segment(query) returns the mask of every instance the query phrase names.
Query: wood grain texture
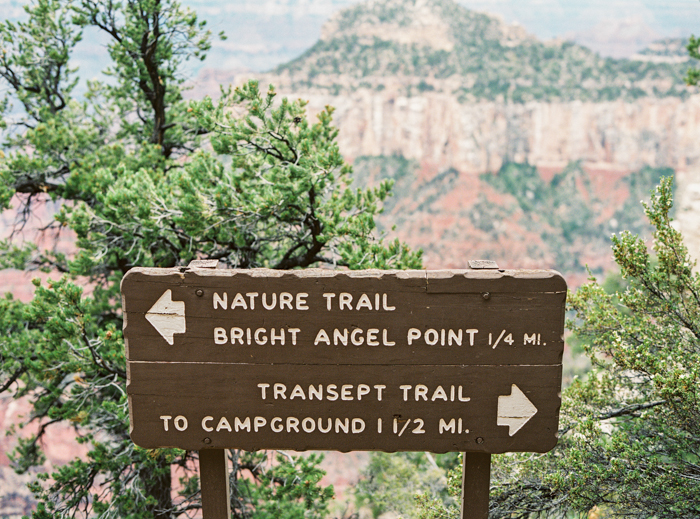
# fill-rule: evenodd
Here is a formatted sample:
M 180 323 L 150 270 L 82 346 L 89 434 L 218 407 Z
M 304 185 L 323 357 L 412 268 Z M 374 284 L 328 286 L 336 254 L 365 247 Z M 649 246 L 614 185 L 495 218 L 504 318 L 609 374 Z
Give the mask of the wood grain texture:
M 464 455 L 463 469 L 461 519 L 488 519 L 489 511 L 490 474 L 491 458 L 491 454 L 466 452 Z
M 225 449 L 210 449 L 199 452 L 202 511 L 203 519 L 231 519 L 230 502 L 230 494 L 227 453 Z
M 559 275 L 550 271 L 487 271 L 443 272 L 417 271 L 389 273 L 379 271 L 375 276 L 319 271 L 285 275 L 274 272 L 274 277 L 263 277 L 261 272 L 200 269 L 183 273 L 173 269 L 132 269 L 122 282 L 128 359 L 146 361 L 280 363 L 375 364 L 484 364 L 517 365 L 526 361 L 533 364 L 560 364 L 563 348 L 565 285 Z M 144 316 L 166 290 L 172 290 L 172 301 L 184 301 L 186 309 L 186 334 L 175 334 L 173 348 Z M 308 294 L 305 300 L 310 310 L 264 310 L 258 296 L 256 310 L 230 309 L 235 294 L 259 293 L 278 294 L 282 292 Z M 299 329 L 297 345 L 290 348 L 291 334 L 285 333 L 285 344 L 247 344 L 215 344 L 215 328 L 223 328 L 229 336 L 233 327 L 254 331 L 262 328 L 269 338 L 271 331 Z M 378 293 L 383 304 L 383 294 L 394 311 L 374 310 L 327 310 L 324 293 L 350 293 L 356 301 L 365 293 L 373 304 Z M 408 344 L 408 331 L 411 327 L 425 331 L 462 330 L 462 346 L 434 344 L 418 341 Z M 313 345 L 320 329 L 332 336 L 334 330 L 363 330 L 364 345 Z M 379 329 L 378 336 L 396 344 L 392 347 L 367 347 L 366 331 Z M 214 293 L 222 297 L 227 294 L 229 309 L 213 308 Z M 504 329 L 514 340 L 512 346 L 502 342 L 494 350 L 493 344 Z M 473 347 L 466 346 L 466 330 L 478 329 Z M 526 335 L 539 334 L 539 344 L 524 344 Z
M 451 451 L 503 452 L 518 451 L 546 452 L 556 445 L 560 402 L 561 366 L 307 366 L 302 370 L 296 365 L 251 365 L 132 362 L 128 391 L 131 404 L 132 440 L 142 447 L 172 446 L 192 450 L 218 448 L 318 450 Z M 512 438 L 507 427 L 497 425 L 498 397 L 511 394 L 512 384 L 516 384 L 537 408 L 537 412 Z M 351 426 L 354 418 L 362 420 L 363 430 L 355 433 L 336 427 L 336 419 Z M 178 415 L 187 419 L 187 429 L 178 431 L 173 422 Z M 286 390 L 283 398 L 273 396 L 274 384 L 283 384 Z M 403 434 L 393 428 L 396 417 L 399 430 L 411 419 Z M 428 388 L 424 397 L 415 390 L 421 384 Z M 296 429 L 287 427 L 289 417 L 298 421 Z M 265 423 L 255 432 L 255 416 Z M 241 424 L 249 418 L 249 426 L 236 428 L 236 418 Z M 269 384 L 264 399 L 259 384 Z M 308 385 L 314 385 L 316 392 L 312 400 Z M 381 392 L 381 401 L 375 386 L 386 386 Z M 168 417 L 168 431 L 164 426 L 164 417 Z M 378 419 L 382 421 L 382 432 L 378 431 Z M 358 395 L 362 384 L 365 394 Z M 400 386 L 412 386 L 406 392 Z M 298 383 L 297 395 L 291 398 Z
M 407 450 L 488 452 L 528 451 L 545 452 L 556 444 L 560 395 L 566 284 L 557 272 L 478 270 L 452 271 L 367 271 L 347 272 L 316 270 L 284 272 L 258 269 L 244 270 L 182 269 L 131 269 L 122 284 L 132 440 L 146 448 L 171 446 L 194 450 L 230 448 L 312 450 Z M 514 383 L 538 411 L 521 427 L 498 425 L 499 398 L 512 394 Z M 146 317 L 167 290 L 171 307 L 185 306 L 186 331 L 157 331 L 160 320 Z M 276 383 L 285 388 L 285 396 L 271 397 Z M 513 422 L 511 415 L 499 418 L 502 423 Z M 267 399 L 258 384 L 267 384 Z M 377 386 L 384 386 L 380 401 Z M 287 303 L 280 309 L 283 293 Z

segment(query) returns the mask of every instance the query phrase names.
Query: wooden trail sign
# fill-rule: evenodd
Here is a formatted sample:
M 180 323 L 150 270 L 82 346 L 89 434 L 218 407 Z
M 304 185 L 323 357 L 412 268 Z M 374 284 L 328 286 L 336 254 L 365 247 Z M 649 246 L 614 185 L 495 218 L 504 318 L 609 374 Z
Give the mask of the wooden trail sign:
M 299 271 L 134 268 L 125 276 L 122 285 L 132 440 L 146 449 L 170 446 L 193 450 L 220 449 L 366 450 L 498 453 L 513 451 L 548 452 L 557 442 L 566 283 L 557 272 L 542 270 L 374 271 L 345 272 L 314 269 Z

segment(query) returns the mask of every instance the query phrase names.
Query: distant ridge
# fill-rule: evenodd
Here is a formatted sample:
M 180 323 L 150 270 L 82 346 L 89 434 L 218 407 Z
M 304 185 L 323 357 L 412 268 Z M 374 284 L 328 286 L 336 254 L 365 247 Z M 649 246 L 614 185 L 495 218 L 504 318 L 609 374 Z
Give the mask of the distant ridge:
M 455 94 L 463 103 L 483 99 L 498 101 L 525 102 L 537 100 L 586 101 L 634 100 L 643 97 L 687 97 L 691 91 L 682 80 L 690 62 L 679 40 L 666 40 L 657 45 L 664 48 L 641 53 L 634 59 L 604 58 L 585 47 L 566 41 L 541 42 L 518 25 L 508 25 L 496 17 L 468 10 L 452 0 L 372 0 L 339 12 L 324 27 L 321 39 L 300 57 L 275 69 L 271 75 L 277 77 L 272 81 L 290 90 L 319 90 L 333 95 L 363 89 L 404 88 L 409 95 L 427 91 L 439 91 Z

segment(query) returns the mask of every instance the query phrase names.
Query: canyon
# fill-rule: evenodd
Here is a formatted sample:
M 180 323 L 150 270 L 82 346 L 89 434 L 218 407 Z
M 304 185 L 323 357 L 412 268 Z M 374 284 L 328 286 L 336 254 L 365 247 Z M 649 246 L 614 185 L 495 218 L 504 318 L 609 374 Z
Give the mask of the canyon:
M 387 202 L 378 222 L 381 229 L 424 251 L 427 268 L 464 268 L 467 259 L 487 257 L 506 267 L 560 268 L 575 286 L 586 280 L 586 264 L 599 276 L 613 270 L 609 234 L 622 231 L 620 208 L 640 225 L 631 229 L 650 237 L 639 200 L 646 199 L 661 175 L 674 175 L 676 188 L 675 219 L 694 258 L 700 258 L 700 98 L 697 87 L 684 86 L 682 77 L 694 65 L 681 40 L 662 40 L 629 59 L 606 59 L 581 46 L 561 40 L 540 41 L 518 25 L 466 9 L 449 0 L 373 0 L 338 12 L 325 24 L 318 42 L 301 56 L 267 74 L 201 73 L 197 93 L 218 96 L 210 76 L 225 84 L 240 85 L 251 78 L 275 86 L 280 97 L 306 100 L 310 117 L 332 105 L 341 153 L 355 168 L 356 186 L 372 186 L 383 180 L 393 180 L 395 196 Z M 569 193 L 588 213 L 592 227 L 564 240 L 551 238 L 559 233 L 553 214 L 538 227 L 538 218 L 520 198 L 536 195 L 531 189 L 518 193 L 496 188 L 501 170 L 511 164 L 535 168 L 542 184 L 550 186 L 568 177 L 577 187 Z M 640 170 L 657 169 L 640 190 Z M 579 258 L 573 263 L 562 259 L 562 246 L 569 256 Z
M 679 42 L 664 42 L 630 60 L 605 60 L 582 48 L 558 41 L 541 43 L 522 29 L 485 15 L 472 14 L 446 1 L 392 0 L 365 4 L 341 12 L 326 24 L 319 43 L 294 61 L 264 75 L 204 69 L 193 83 L 192 97 L 220 96 L 219 84 L 239 85 L 251 78 L 276 85 L 280 96 L 309 100 L 307 111 L 312 118 L 327 106 L 333 106 L 341 153 L 355 167 L 355 186 L 375 186 L 382 180 L 394 181 L 394 196 L 386 201 L 378 222 L 380 230 L 423 250 L 426 268 L 464 268 L 470 259 L 492 259 L 503 268 L 558 268 L 573 288 L 586 281 L 588 267 L 601 279 L 614 269 L 609 235 L 630 228 L 651 239 L 639 201 L 647 197 L 661 174 L 673 174 L 676 185 L 676 222 L 694 259 L 700 257 L 700 92 L 681 83 L 682 70 L 692 65 Z M 2 437 L 0 447 L 0 515 L 17 516 L 28 513 L 32 505 L 25 476 L 16 476 L 9 467 L 10 437 Z M 69 426 L 56 425 L 47 444 L 46 471 L 84 453 Z M 0 272 L 0 287 L 25 301 L 31 298 L 31 274 Z M 28 407 L 4 397 L 0 401 L 0 428 L 7 430 Z M 352 485 L 357 463 L 338 471 L 342 458 L 332 456 L 326 466 L 343 488 Z M 451 73 L 433 60 L 450 54 L 457 72 Z M 470 70 L 484 56 L 495 56 L 492 67 Z M 383 7 L 400 6 L 404 18 L 392 18 Z M 402 69 L 390 72 L 394 63 L 402 63 Z M 492 79 L 479 84 L 481 76 Z
M 497 239 L 491 234 L 478 233 L 464 214 L 482 195 L 496 204 L 513 204 L 512 195 L 495 193 L 482 175 L 494 175 L 507 163 L 519 163 L 533 165 L 545 181 L 577 162 L 587 174 L 590 192 L 583 195 L 600 199 L 599 218 L 605 219 L 631 195 L 623 180 L 646 166 L 673 169 L 676 185 L 676 221 L 693 256 L 700 259 L 700 123 L 700 95 L 694 93 L 686 98 L 644 98 L 634 101 L 618 100 L 606 102 L 561 101 L 555 102 L 534 101 L 520 104 L 484 100 L 473 103 L 461 103 L 453 96 L 439 91 L 407 96 L 398 85 L 380 92 L 364 88 L 345 95 L 331 95 L 314 91 L 280 91 L 280 95 L 309 100 L 308 111 L 312 117 L 329 105 L 335 108 L 334 119 L 339 129 L 338 143 L 346 159 L 354 163 L 359 185 L 375 185 L 382 177 L 363 170 L 364 159 L 401 157 L 415 164 L 410 184 L 390 201 L 392 209 L 378 219 L 381 226 L 395 236 L 425 250 L 425 263 L 430 268 L 463 268 L 467 260 L 486 255 L 508 267 L 561 267 L 546 254 L 533 256 L 520 246 L 533 238 L 511 219 L 493 222 L 502 228 Z M 608 246 L 587 251 L 586 263 L 602 272 L 614 268 Z M 456 177 L 446 190 L 426 204 L 435 180 L 448 171 Z M 570 272 L 579 284 L 585 278 L 583 271 Z M 610 232 L 622 230 L 612 225 Z

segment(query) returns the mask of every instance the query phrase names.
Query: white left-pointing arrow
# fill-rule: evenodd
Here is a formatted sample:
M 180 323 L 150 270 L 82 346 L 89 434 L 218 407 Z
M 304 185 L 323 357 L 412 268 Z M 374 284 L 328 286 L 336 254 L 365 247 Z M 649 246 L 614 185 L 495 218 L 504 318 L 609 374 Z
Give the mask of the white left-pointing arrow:
M 174 345 L 174 334 L 185 333 L 186 329 L 185 312 L 185 305 L 184 301 L 172 301 L 172 293 L 169 288 L 150 309 L 146 314 L 145 317 L 170 345 Z
M 537 413 L 537 409 L 517 385 L 512 384 L 511 395 L 502 395 L 498 397 L 498 411 L 497 426 L 509 426 L 509 436 L 513 436 L 519 430 Z

